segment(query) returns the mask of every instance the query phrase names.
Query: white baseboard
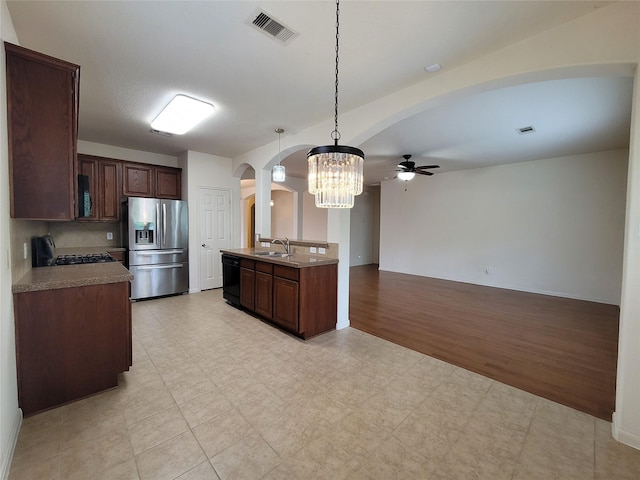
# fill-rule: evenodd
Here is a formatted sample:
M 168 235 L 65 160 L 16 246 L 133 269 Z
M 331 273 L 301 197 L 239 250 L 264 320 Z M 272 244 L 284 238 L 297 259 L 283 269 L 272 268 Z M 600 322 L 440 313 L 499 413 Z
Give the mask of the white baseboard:
M 0 468 L 0 478 L 3 480 L 7 480 L 9 476 L 12 461 L 20 430 L 22 419 L 22 413 L 21 409 L 18 409 L 13 419 L 12 425 L 11 436 L 8 447 L 2 453 Z
M 618 441 L 634 448 L 640 450 L 640 435 L 623 430 L 619 425 L 616 414 L 614 411 L 612 421 L 612 436 Z
M 347 320 L 342 322 L 338 322 L 336 325 L 336 330 L 340 330 L 346 328 L 350 326 L 350 322 L 348 318 Z

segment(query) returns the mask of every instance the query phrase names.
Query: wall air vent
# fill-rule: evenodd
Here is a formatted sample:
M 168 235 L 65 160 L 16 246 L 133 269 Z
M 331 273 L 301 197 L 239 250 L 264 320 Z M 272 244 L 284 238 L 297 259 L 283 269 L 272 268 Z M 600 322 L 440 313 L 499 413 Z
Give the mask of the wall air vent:
M 273 38 L 277 40 L 283 44 L 287 44 L 291 40 L 297 36 L 298 34 L 291 29 L 285 26 L 280 22 L 274 19 L 264 11 L 258 10 L 253 20 L 248 21 L 251 25 Z
M 515 130 L 521 135 L 523 135 L 533 133 L 536 131 L 534 127 L 532 126 L 526 126 Z

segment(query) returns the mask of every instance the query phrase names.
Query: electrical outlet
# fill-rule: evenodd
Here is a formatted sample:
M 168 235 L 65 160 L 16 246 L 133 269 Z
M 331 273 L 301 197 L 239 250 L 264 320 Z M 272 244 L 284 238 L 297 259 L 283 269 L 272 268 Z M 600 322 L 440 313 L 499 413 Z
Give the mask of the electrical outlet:
M 311 254 L 315 254 L 317 252 L 317 248 L 313 246 L 309 248 Z
M 111 232 L 107 232 L 106 237 L 107 240 L 113 240 L 113 233 Z
M 319 247 L 318 249 L 318 253 L 323 255 L 326 254 L 326 249 L 323 247 Z

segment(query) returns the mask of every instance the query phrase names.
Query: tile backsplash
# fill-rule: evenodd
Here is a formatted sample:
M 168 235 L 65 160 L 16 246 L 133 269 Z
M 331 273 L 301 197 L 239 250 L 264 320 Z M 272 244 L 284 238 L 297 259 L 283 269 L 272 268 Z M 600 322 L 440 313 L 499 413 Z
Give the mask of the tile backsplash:
M 57 248 L 84 247 L 121 247 L 120 223 L 84 222 L 70 222 L 58 223 L 50 222 L 48 226 Z M 112 233 L 113 240 L 107 240 L 107 233 Z
M 31 269 L 32 262 L 31 257 L 31 238 L 47 234 L 48 230 L 48 226 L 47 222 L 18 219 L 11 219 L 11 235 L 12 257 L 12 280 L 15 281 L 19 279 Z M 24 244 L 28 245 L 26 258 L 24 258 Z
M 32 268 L 32 244 L 31 240 L 33 237 L 51 234 L 57 248 L 98 247 L 122 247 L 120 223 L 86 222 L 51 222 L 15 219 L 11 219 L 11 238 L 12 252 L 11 256 L 12 266 L 12 280 L 17 281 Z M 24 258 L 24 244 L 27 245 L 27 258 Z M 107 240 L 107 233 L 112 233 L 113 240 Z

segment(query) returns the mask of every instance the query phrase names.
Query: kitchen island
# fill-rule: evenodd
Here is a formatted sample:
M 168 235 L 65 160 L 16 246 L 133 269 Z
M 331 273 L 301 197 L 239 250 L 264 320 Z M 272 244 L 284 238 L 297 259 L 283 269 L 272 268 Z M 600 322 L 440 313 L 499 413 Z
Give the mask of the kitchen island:
M 338 259 L 321 255 L 298 253 L 284 256 L 282 251 L 249 248 L 222 250 L 223 255 L 239 257 L 240 306 L 245 310 L 279 327 L 304 339 L 335 329 L 337 321 L 337 269 Z
M 132 364 L 130 283 L 132 276 L 120 262 L 33 268 L 12 286 L 16 329 L 16 348 L 19 404 L 25 416 L 118 386 L 118 373 L 128 370 Z

